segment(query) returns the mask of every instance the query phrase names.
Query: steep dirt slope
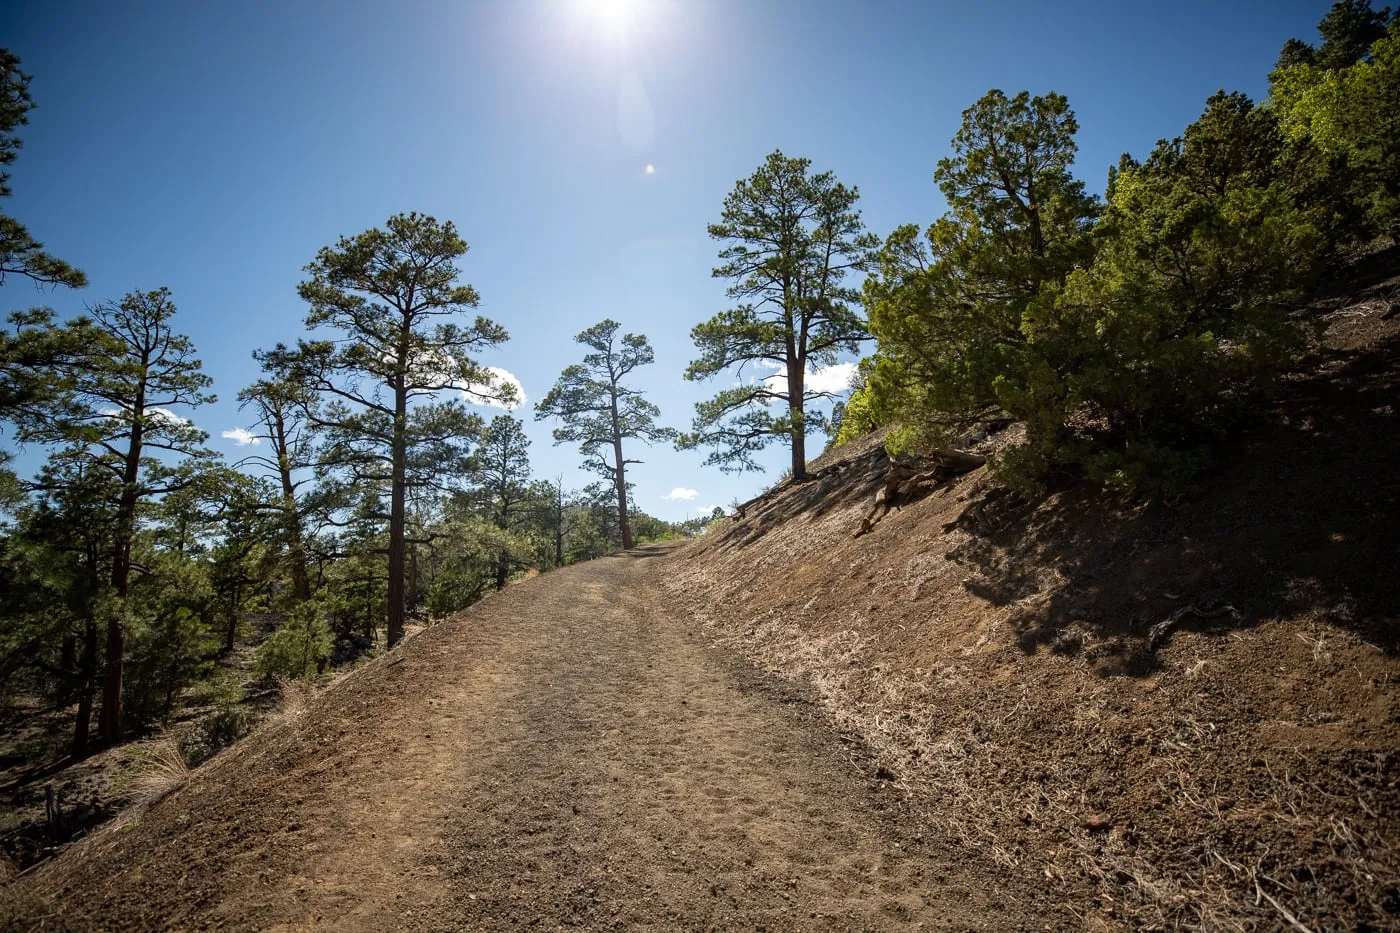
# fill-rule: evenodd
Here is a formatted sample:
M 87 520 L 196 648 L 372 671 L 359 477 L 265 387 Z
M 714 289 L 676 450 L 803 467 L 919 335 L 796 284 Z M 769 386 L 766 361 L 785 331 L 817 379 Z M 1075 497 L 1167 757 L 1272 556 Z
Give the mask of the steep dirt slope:
M 808 695 L 716 650 L 657 599 L 668 558 L 658 549 L 594 561 L 528 581 L 421 635 L 333 687 L 300 716 L 269 727 L 199 770 L 185 786 L 99 832 L 5 893 L 6 928 L 28 930 L 404 930 L 639 929 L 854 930 L 858 929 L 1041 930 L 1056 914 L 1035 903 L 1036 892 L 921 825 L 856 744 L 831 731 Z
M 718 639 L 788 677 L 815 686 L 830 713 L 873 744 L 904 785 L 928 800 L 927 819 L 1015 871 L 1035 876 L 1090 929 L 1400 930 L 1400 332 L 1400 266 L 1393 252 L 1353 271 L 1307 312 L 1327 324 L 1326 346 L 1225 455 L 1198 498 L 1168 507 L 1124 511 L 1071 491 L 1026 503 L 995 489 L 980 470 L 887 517 L 868 535 L 853 540 L 887 463 L 877 437 L 823 459 L 819 481 L 778 491 L 677 556 L 671 590 Z

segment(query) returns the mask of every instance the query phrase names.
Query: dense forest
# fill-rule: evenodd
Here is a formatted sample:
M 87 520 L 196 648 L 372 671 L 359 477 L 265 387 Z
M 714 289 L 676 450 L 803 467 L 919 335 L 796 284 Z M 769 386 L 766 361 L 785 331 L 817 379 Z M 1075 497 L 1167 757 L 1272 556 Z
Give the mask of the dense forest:
M 0 413 L 7 450 L 0 480 L 0 700 L 22 712 L 59 711 L 66 732 L 49 750 L 80 757 L 198 710 L 211 725 L 186 747 L 192 762 L 251 727 L 240 713 L 249 683 L 315 678 L 400 642 L 408 628 L 446 617 L 520 578 L 652 540 L 700 533 L 715 515 L 675 526 L 636 509 L 627 474 L 639 446 L 662 443 L 709 451 L 708 463 L 727 470 L 757 469 L 755 453 L 774 443 L 790 448 L 792 482 L 807 479 L 811 435 L 842 444 L 888 424 L 890 450 L 915 453 L 1013 426 L 1025 434 L 991 461 L 995 477 L 1020 492 L 1077 482 L 1129 500 L 1176 500 L 1207 480 L 1213 450 L 1287 374 L 1312 336 L 1290 313 L 1306 289 L 1340 259 L 1400 234 L 1400 19 L 1361 0 L 1341 0 L 1322 18 L 1316 45 L 1293 39 L 1282 49 L 1265 101 L 1222 90 L 1180 134 L 1110 168 L 1102 198 L 1073 175 L 1077 118 L 1062 94 L 991 91 L 970 106 L 934 177 L 948 204 L 943 217 L 876 236 L 860 219 L 859 189 L 778 150 L 728 193 L 710 230 L 733 305 L 693 328 L 696 357 L 680 378 L 727 382 L 680 433 L 628 378 L 654 360 L 647 338 L 607 319 L 576 336 L 580 355 L 533 410 L 599 479 L 582 490 L 533 474 L 522 422 L 508 413 L 486 421 L 466 399 L 512 401 L 512 388 L 491 375 L 481 356 L 509 338 L 501 324 L 474 313 L 480 299 L 459 266 L 469 247 L 454 223 L 411 211 L 321 249 L 304 267 L 305 337 L 254 351 L 262 378 L 233 390 L 254 427 L 259 452 L 232 464 L 211 450 L 189 414 L 214 396 L 196 349 L 182 333 L 174 295 L 160 287 L 91 302 L 87 314 L 64 321 L 44 307 L 11 310 L 0 344 Z M 0 214 L 0 285 L 22 280 L 61 290 L 86 287 L 82 271 L 46 251 L 17 220 Z M 0 66 L 0 163 L 14 162 L 32 99 L 19 58 L 5 50 Z M 849 399 L 805 384 L 811 368 L 864 354 Z M 21 472 L 11 452 L 43 452 L 38 468 Z

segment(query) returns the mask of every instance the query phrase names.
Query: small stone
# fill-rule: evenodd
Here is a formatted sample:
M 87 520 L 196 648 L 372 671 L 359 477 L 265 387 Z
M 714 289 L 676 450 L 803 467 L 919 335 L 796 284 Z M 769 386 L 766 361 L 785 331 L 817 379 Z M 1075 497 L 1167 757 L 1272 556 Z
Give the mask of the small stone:
M 1109 814 L 1100 812 L 1093 814 L 1081 820 L 1080 825 L 1083 828 L 1091 832 L 1104 832 L 1112 828 L 1113 820 Z

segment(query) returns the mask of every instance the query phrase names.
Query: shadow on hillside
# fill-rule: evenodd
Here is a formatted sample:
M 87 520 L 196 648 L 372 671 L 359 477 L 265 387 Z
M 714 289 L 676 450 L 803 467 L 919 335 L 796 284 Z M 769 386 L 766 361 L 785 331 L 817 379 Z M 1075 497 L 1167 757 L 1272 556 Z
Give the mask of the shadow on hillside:
M 971 593 L 1003 607 L 1040 594 L 1013 618 L 1024 650 L 1093 651 L 1103 673 L 1144 675 L 1159 663 L 1145 645 L 1149 629 L 1185 606 L 1229 603 L 1240 613 L 1207 618 L 1184 614 L 1175 630 L 1226 632 L 1280 616 L 1311 616 L 1348 631 L 1394 656 L 1400 651 L 1400 337 L 1392 336 L 1362 352 L 1328 354 L 1311 376 L 1297 379 L 1257 426 L 1220 454 L 1217 468 L 1205 478 L 1203 495 L 1173 508 L 1160 506 L 1129 513 L 1111 511 L 1083 491 L 1032 504 L 1001 493 L 961 522 L 973 538 L 956 556 L 975 573 L 965 585 Z M 1052 569 L 1059 579 L 1048 588 L 1042 575 Z
M 808 482 L 797 484 L 780 484 L 746 505 L 743 516 L 721 532 L 717 547 L 723 550 L 746 547 L 760 539 L 771 530 L 799 517 L 815 520 L 853 499 L 869 501 L 881 484 L 889 459 L 883 445 L 876 445 L 871 449 L 822 469 Z

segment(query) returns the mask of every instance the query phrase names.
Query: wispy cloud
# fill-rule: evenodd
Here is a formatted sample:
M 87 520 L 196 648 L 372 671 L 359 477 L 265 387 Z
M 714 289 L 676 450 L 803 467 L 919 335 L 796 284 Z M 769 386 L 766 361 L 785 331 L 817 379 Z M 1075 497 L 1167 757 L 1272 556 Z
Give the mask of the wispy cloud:
M 464 400 L 470 404 L 500 408 L 509 412 L 526 404 L 528 399 L 521 382 L 514 374 L 500 367 L 487 367 L 487 371 L 492 375 L 491 384 L 471 384 L 463 392 Z M 515 391 L 514 401 L 507 404 L 493 397 L 499 393 L 501 385 L 511 385 Z
M 669 493 L 661 497 L 669 501 L 693 501 L 698 495 L 698 490 L 682 487 L 676 487 Z
M 228 439 L 234 441 L 237 446 L 259 445 L 262 439 L 241 426 L 221 432 L 221 438 Z
M 808 370 L 805 376 L 804 385 L 810 391 L 835 393 L 844 391 L 849 388 L 857 368 L 855 363 L 843 362 L 827 367 Z M 786 387 L 786 374 L 778 373 L 768 377 L 764 381 L 773 391 L 784 391 Z
M 719 506 L 711 505 L 707 505 L 705 506 L 697 506 L 694 512 L 698 515 L 709 515 Z

